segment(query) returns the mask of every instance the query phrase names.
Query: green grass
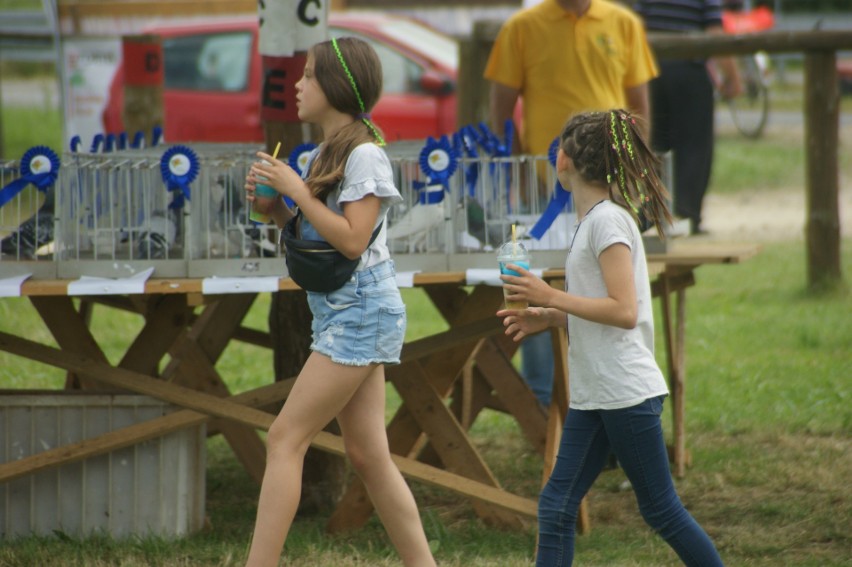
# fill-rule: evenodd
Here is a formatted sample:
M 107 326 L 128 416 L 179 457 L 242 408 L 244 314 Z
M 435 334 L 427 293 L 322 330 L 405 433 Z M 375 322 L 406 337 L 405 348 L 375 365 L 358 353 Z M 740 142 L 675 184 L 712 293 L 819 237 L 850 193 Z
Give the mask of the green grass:
M 802 243 L 768 243 L 759 255 L 740 265 L 700 267 L 696 286 L 688 291 L 687 432 L 694 463 L 677 486 L 683 500 L 715 540 L 727 564 L 756 566 L 787 565 L 820 567 L 847 564 L 851 540 L 847 524 L 852 508 L 847 485 L 852 468 L 850 403 L 852 367 L 852 296 L 847 290 L 815 296 L 806 293 Z M 22 539 L 0 546 L 0 566 L 44 565 L 57 556 L 70 566 L 228 566 L 241 564 L 252 525 L 258 489 L 220 438 L 208 440 L 207 503 L 208 527 L 198 534 L 175 541 L 151 539 L 116 541 L 100 537 L 80 541 L 66 537 Z M 442 566 L 529 566 L 535 538 L 533 527 L 512 532 L 490 528 L 478 520 L 469 505 L 448 492 L 414 483 L 429 538 Z M 590 495 L 592 533 L 578 539 L 577 556 L 582 565 L 666 566 L 679 564 L 669 549 L 644 526 L 620 470 L 604 473 Z M 288 566 L 399 565 L 377 519 L 354 533 L 334 537 L 324 533 L 325 515 L 299 518 L 288 541 Z M 522 437 L 513 419 L 489 410 L 475 424 L 471 435 L 502 484 L 512 491 L 535 497 L 542 461 Z M 269 351 L 232 342 L 217 367 L 235 392 L 271 381 Z M 113 362 L 141 323 L 137 317 L 96 306 L 92 326 Z M 59 388 L 64 376 L 0 352 L 0 385 L 5 388 Z M 0 328 L 51 342 L 27 299 L 9 298 L 0 301 Z M 445 328 L 421 290 L 405 290 L 410 317 L 409 340 Z M 246 324 L 264 330 L 269 300 L 262 295 L 250 311 Z M 852 241 L 844 240 L 844 272 L 852 270 Z M 389 388 L 389 412 L 400 403 L 393 389 Z M 663 423 L 670 430 L 668 412 Z

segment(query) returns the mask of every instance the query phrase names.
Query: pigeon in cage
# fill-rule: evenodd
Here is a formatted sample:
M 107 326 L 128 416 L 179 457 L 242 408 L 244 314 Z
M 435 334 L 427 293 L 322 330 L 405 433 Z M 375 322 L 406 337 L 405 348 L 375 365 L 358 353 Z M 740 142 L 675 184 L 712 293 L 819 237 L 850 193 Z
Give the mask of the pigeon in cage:
M 215 228 L 223 237 L 220 245 L 227 245 L 230 250 L 239 252 L 239 257 L 276 257 L 278 252 L 277 246 L 269 236 L 269 231 L 248 221 L 248 205 L 245 200 L 243 187 L 239 180 L 230 175 L 223 174 L 217 178 L 216 187 L 219 191 L 219 198 L 213 201 L 219 203 L 216 216 Z
M 17 230 L 0 240 L 0 253 L 23 259 L 35 259 L 40 248 L 53 242 L 54 238 L 54 191 L 52 186 L 48 191 L 44 202 L 35 214 L 20 224 Z
M 443 222 L 446 218 L 443 201 L 435 204 L 417 204 L 409 209 L 401 218 L 388 227 L 388 239 L 392 241 L 406 239 L 409 251 L 425 251 L 427 247 L 427 238 L 431 230 Z
M 40 211 L 22 223 L 17 230 L 0 241 L 0 252 L 7 255 L 14 256 L 24 259 L 35 259 L 40 248 L 54 241 L 54 219 L 53 212 Z
M 511 235 L 511 223 L 507 220 L 504 222 L 498 219 L 486 219 L 486 213 L 481 204 L 473 197 L 465 196 L 460 203 L 464 209 L 468 233 L 479 241 L 482 246 L 489 246 L 496 247 L 504 241 Z
M 144 259 L 168 259 L 169 251 L 175 242 L 178 229 L 175 216 L 176 212 L 172 210 L 167 213 L 163 211 L 155 211 L 136 240 L 136 257 Z

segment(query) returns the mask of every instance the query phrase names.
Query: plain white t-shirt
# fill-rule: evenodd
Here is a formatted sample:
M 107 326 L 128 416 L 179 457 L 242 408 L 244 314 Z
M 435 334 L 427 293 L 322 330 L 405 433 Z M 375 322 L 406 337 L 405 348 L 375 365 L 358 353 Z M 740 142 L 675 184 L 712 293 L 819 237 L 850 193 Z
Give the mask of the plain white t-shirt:
M 626 245 L 630 250 L 638 304 L 637 326 L 629 330 L 593 322 L 568 314 L 569 354 L 568 358 L 569 372 L 570 407 L 583 410 L 624 408 L 638 404 L 646 399 L 668 393 L 667 385 L 654 357 L 654 332 L 650 285 L 644 248 L 636 222 L 625 209 L 607 199 L 595 205 L 577 225 L 565 264 L 566 292 L 585 297 L 607 297 L 607 292 L 598 258 L 600 254 L 612 245 Z

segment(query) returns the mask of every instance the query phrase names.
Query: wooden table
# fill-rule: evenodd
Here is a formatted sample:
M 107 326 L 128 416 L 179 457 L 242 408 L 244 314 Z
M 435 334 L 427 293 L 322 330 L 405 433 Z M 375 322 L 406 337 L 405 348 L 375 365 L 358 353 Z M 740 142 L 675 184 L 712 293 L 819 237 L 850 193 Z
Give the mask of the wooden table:
M 264 408 L 287 397 L 294 378 L 232 396 L 215 365 L 230 340 L 238 339 L 269 346 L 267 334 L 240 326 L 257 293 L 203 295 L 201 279 L 156 279 L 147 281 L 143 295 L 86 296 L 97 303 L 142 314 L 146 321 L 116 366 L 111 365 L 89 329 L 87 309 L 77 309 L 67 293 L 68 281 L 26 281 L 22 288 L 53 335 L 60 348 L 37 343 L 7 331 L 0 332 L 0 350 L 66 370 L 84 389 L 116 388 L 152 396 L 183 408 L 165 416 L 0 466 L 0 482 L 142 442 L 175 430 L 213 420 L 251 476 L 260 481 L 265 463 L 265 447 L 256 430 L 268 430 L 275 416 Z M 537 501 L 503 490 L 467 433 L 481 410 L 494 407 L 513 415 L 530 444 L 544 456 L 543 479 L 552 468 L 568 404 L 566 356 L 568 347 L 564 329 L 554 330 L 555 374 L 553 404 L 546 413 L 510 361 L 517 346 L 502 333 L 502 322 L 493 315 L 502 303 L 502 289 L 483 285 L 467 286 L 464 273 L 416 274 L 413 285 L 422 287 L 449 325 L 449 330 L 405 344 L 400 365 L 386 367 L 386 375 L 404 402 L 388 424 L 388 435 L 395 462 L 406 477 L 448 489 L 469 499 L 479 517 L 490 523 L 514 527 L 536 517 Z M 755 245 L 699 249 L 683 247 L 648 257 L 654 295 L 661 298 L 669 377 L 674 403 L 674 466 L 676 475 L 683 476 L 688 457 L 685 441 L 685 290 L 694 284 L 694 269 L 704 264 L 737 263 L 757 253 Z M 358 480 L 351 485 L 328 523 L 332 531 L 361 526 L 372 515 L 372 505 Z M 312 446 L 343 456 L 342 438 L 321 431 Z M 558 287 L 565 273 L 549 269 L 543 275 Z M 298 289 L 288 278 L 278 283 L 281 291 Z M 578 529 L 588 531 L 588 519 L 583 515 Z M 160 361 L 168 354 L 171 360 L 161 372 Z

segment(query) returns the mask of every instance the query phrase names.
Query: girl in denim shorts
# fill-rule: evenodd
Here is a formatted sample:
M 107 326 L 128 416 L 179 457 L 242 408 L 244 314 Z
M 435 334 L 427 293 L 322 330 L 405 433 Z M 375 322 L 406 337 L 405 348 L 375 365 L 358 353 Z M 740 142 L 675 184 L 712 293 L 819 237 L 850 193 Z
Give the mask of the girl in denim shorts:
M 395 548 L 406 566 L 429 567 L 435 565 L 411 491 L 391 458 L 385 427 L 385 385 L 384 364 L 399 364 L 407 320 L 387 245 L 386 215 L 389 207 L 402 200 L 393 179 L 382 136 L 368 115 L 382 91 L 382 68 L 375 51 L 365 42 L 351 37 L 318 43 L 309 50 L 303 76 L 295 87 L 299 119 L 322 128 L 324 141 L 311 155 L 304 179 L 285 163 L 259 151 L 258 157 L 266 161 L 253 164 L 246 181 L 247 200 L 254 201 L 257 177 L 266 177 L 265 183 L 293 201 L 301 209 L 301 239 L 324 240 L 350 259 L 361 258 L 355 272 L 341 288 L 328 293 L 308 292 L 308 301 L 313 316 L 311 353 L 267 436 L 267 464 L 261 490 L 255 527 L 247 564 L 253 567 L 277 565 L 300 499 L 303 458 L 314 437 L 334 418 L 340 423 L 346 454 L 365 485 Z M 280 228 L 294 215 L 281 199 L 274 199 L 267 212 Z M 370 241 L 377 227 L 377 237 Z

